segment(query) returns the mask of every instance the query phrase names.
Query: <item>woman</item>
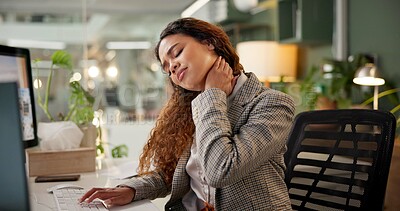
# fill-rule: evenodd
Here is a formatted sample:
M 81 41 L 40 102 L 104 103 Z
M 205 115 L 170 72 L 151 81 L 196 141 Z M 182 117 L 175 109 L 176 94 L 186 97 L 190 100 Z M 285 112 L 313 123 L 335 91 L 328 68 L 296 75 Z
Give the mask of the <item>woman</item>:
M 139 176 L 115 188 L 94 188 L 84 195 L 81 200 L 91 201 L 96 198 L 103 199 L 109 206 L 120 205 L 143 199 L 153 199 L 172 194 L 164 209 L 174 210 L 291 210 L 287 189 L 284 182 L 284 164 L 283 155 L 286 150 L 286 142 L 294 112 L 293 100 L 287 95 L 262 86 L 253 73 L 245 74 L 238 57 L 226 34 L 221 28 L 206 22 L 192 18 L 182 18 L 170 23 L 160 35 L 160 40 L 155 49 L 155 53 L 164 70 L 169 76 L 173 89 L 172 95 L 160 115 L 140 158 Z

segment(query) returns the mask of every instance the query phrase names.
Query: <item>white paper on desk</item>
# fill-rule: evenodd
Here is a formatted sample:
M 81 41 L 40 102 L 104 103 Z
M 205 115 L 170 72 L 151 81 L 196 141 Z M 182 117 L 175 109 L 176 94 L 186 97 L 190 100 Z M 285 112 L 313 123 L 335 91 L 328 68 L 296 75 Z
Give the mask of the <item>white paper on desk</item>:
M 109 168 L 102 174 L 109 177 L 113 179 L 127 179 L 137 175 L 138 162 L 136 161 L 128 161 L 130 162 L 125 162 L 121 164 Z

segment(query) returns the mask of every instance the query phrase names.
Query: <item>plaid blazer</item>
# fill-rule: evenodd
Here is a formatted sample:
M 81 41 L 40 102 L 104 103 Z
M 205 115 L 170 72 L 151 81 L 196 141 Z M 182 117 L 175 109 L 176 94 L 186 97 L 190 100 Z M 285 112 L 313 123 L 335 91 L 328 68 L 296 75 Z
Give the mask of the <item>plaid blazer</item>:
M 290 201 L 284 179 L 285 166 L 283 156 L 286 150 L 286 143 L 294 115 L 294 103 L 291 97 L 278 91 L 264 87 L 252 73 L 247 73 L 248 79 L 238 91 L 231 106 L 227 108 L 225 93 L 218 89 L 207 89 L 192 101 L 192 114 L 196 129 L 196 141 L 201 164 L 207 181 L 209 185 L 216 188 L 215 195 L 215 210 L 291 210 Z M 136 189 L 134 201 L 146 198 L 152 199 L 172 194 L 165 207 L 166 210 L 185 210 L 181 199 L 190 189 L 190 179 L 185 170 L 186 165 L 190 155 L 189 147 L 182 155 L 177 165 L 173 178 L 172 186 L 167 186 L 163 181 L 163 175 L 155 173 L 141 177 L 135 177 L 123 184 Z

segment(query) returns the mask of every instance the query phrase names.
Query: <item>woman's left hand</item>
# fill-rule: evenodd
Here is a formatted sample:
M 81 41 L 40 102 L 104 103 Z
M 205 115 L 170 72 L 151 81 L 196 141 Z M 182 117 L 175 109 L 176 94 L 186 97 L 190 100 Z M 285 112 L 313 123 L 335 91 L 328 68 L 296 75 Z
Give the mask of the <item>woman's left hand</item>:
M 205 89 L 212 88 L 218 88 L 225 92 L 228 97 L 231 93 L 236 83 L 237 77 L 234 77 L 232 72 L 233 72 L 232 68 L 229 65 L 221 56 L 217 58 L 212 67 L 208 73 L 205 84 Z

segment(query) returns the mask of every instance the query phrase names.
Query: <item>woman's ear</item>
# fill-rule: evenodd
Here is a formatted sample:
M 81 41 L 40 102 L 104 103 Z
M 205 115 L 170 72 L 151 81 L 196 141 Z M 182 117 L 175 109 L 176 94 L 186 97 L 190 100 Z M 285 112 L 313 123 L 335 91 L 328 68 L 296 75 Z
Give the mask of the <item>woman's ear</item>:
M 206 45 L 209 50 L 214 50 L 215 48 L 213 44 L 210 44 L 212 43 L 208 40 L 204 40 L 203 43 L 204 44 Z
M 215 48 L 213 44 L 209 43 L 208 42 L 207 46 L 209 50 L 214 50 Z

